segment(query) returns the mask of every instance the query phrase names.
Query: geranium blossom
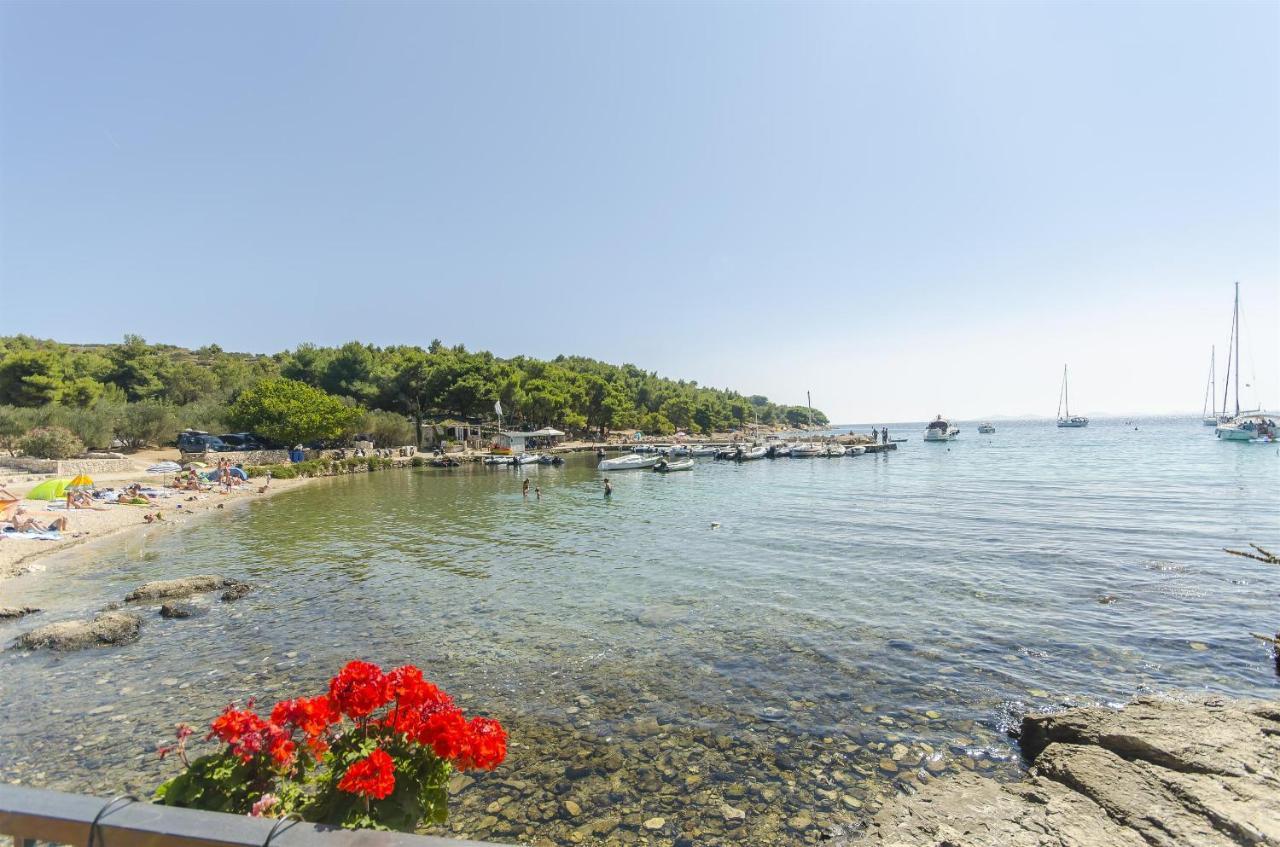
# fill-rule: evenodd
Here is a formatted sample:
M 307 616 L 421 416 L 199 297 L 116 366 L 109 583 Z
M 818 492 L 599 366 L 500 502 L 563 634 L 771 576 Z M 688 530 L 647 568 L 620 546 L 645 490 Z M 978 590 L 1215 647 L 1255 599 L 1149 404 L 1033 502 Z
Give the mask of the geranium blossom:
M 346 716 L 353 718 L 365 717 L 389 701 L 389 688 L 387 678 L 378 666 L 371 663 L 356 660 L 348 663 L 330 683 L 330 698 L 335 709 Z
M 349 767 L 337 785 L 340 790 L 374 799 L 382 799 L 391 794 L 395 786 L 393 759 L 380 748 L 375 750 L 366 757 L 355 762 Z

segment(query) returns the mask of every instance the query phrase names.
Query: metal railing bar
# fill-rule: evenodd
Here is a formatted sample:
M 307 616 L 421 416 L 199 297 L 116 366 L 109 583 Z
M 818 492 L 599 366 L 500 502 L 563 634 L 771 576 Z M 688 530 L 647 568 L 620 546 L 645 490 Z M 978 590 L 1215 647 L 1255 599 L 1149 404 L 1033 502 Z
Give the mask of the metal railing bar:
M 98 820 L 98 843 L 106 847 L 261 847 L 277 820 L 140 803 L 117 804 Z M 0 834 L 14 834 L 15 846 L 35 839 L 59 844 L 85 845 L 88 841 L 91 824 L 109 799 L 0 783 Z M 359 830 L 343 830 L 317 824 L 303 823 L 280 828 L 271 841 L 273 847 L 444 847 L 486 847 L 485 843 L 430 836 Z

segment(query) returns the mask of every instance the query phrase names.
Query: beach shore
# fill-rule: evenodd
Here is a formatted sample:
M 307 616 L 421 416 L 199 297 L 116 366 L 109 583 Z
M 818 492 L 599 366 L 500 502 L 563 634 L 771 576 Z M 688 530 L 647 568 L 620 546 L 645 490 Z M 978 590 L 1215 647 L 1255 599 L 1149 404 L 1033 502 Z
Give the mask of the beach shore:
M 267 497 L 305 485 L 309 479 L 300 478 L 289 480 L 275 480 L 263 491 L 262 480 L 252 480 L 225 493 L 217 489 L 199 493 L 173 490 L 170 496 L 158 498 L 153 506 L 102 504 L 101 511 L 89 509 L 49 509 L 50 501 L 24 500 L 22 504 L 28 515 L 44 523 L 60 516 L 68 517 L 69 527 L 57 540 L 36 540 L 0 534 L 0 583 L 31 570 L 38 561 L 42 564 L 52 556 L 70 549 L 99 545 L 145 528 L 168 524 L 182 525 L 205 513 L 225 507 L 228 503 Z M 147 467 L 160 461 L 179 459 L 178 450 L 150 450 L 130 456 L 134 466 L 131 470 L 94 476 L 97 487 L 121 487 L 133 482 L 159 488 L 172 477 L 145 473 Z M 15 495 L 23 496 L 46 478 L 14 473 L 0 475 L 0 485 Z M 148 523 L 143 516 L 159 514 L 159 520 Z

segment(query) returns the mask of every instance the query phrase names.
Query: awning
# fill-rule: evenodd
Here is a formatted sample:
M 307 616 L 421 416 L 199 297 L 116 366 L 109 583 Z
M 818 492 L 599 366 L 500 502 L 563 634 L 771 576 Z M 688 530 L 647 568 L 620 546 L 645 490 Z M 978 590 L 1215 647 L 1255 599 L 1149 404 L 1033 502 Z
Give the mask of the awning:
M 535 436 L 546 437 L 552 437 L 565 436 L 564 432 L 549 427 L 545 427 L 530 434 Z

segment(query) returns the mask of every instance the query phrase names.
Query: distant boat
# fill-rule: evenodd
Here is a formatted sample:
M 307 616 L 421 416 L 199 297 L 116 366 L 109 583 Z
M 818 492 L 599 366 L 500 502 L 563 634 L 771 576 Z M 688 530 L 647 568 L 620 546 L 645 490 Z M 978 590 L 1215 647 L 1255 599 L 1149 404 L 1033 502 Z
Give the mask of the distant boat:
M 846 455 L 853 456 L 862 455 L 867 452 L 867 448 L 862 445 L 853 445 L 846 448 Z
M 1239 395 L 1239 351 L 1241 330 L 1239 300 L 1239 282 L 1235 287 L 1232 329 L 1227 360 L 1227 383 L 1224 387 L 1223 413 L 1215 430 L 1216 435 L 1219 439 L 1237 441 L 1258 441 L 1269 443 L 1276 438 L 1276 424 L 1273 417 L 1260 410 L 1241 413 Z M 1234 387 L 1234 413 L 1229 416 L 1225 415 L 1228 394 Z
M 829 457 L 842 457 L 846 454 L 846 450 L 845 446 L 832 441 L 831 443 L 827 444 L 825 450 L 825 455 Z
M 735 457 L 738 462 L 746 461 L 750 461 L 767 458 L 768 448 L 762 445 L 754 445 L 750 447 L 740 450 Z
M 556 455 L 543 454 L 538 459 L 538 464 L 545 465 L 562 465 L 566 462 L 563 457 Z
M 1228 422 L 1231 417 L 1224 415 L 1219 415 L 1217 411 L 1215 363 L 1215 348 L 1211 346 L 1211 362 L 1208 381 L 1204 403 L 1202 410 L 1202 425 L 1207 426 L 1216 426 L 1221 423 Z
M 1217 437 L 1224 440 L 1239 441 L 1252 441 L 1258 443 L 1273 443 L 1277 437 L 1277 428 L 1275 417 L 1265 412 L 1259 411 L 1240 414 L 1227 423 L 1218 425 L 1216 432 Z
M 511 457 L 511 464 L 519 466 L 529 464 L 535 464 L 539 462 L 541 458 L 540 454 L 521 453 Z
M 636 453 L 602 461 L 598 465 L 598 470 L 611 471 L 651 468 L 663 459 L 657 454 L 649 455 Z
M 815 443 L 806 442 L 804 443 L 795 443 L 791 445 L 788 455 L 792 458 L 810 458 L 825 455 L 825 449 L 823 445 Z
M 996 428 L 990 422 L 983 422 L 978 426 L 977 431 L 981 434 L 993 434 L 996 432 Z
M 695 461 L 691 458 L 676 460 L 660 460 L 652 467 L 655 472 L 665 473 L 690 470 L 694 467 Z
M 1087 427 L 1089 422 L 1088 417 L 1078 416 L 1072 416 L 1069 411 L 1069 401 L 1068 386 L 1067 365 L 1064 364 L 1063 380 L 1060 395 L 1060 400 L 1057 421 L 1057 426 L 1061 428 L 1080 428 Z
M 944 420 L 940 414 L 935 420 L 927 425 L 924 435 L 924 441 L 931 442 L 953 441 L 958 435 L 959 429 L 951 425 L 949 421 Z
M 698 445 L 689 447 L 689 455 L 697 457 L 715 456 L 719 448 L 711 445 Z

